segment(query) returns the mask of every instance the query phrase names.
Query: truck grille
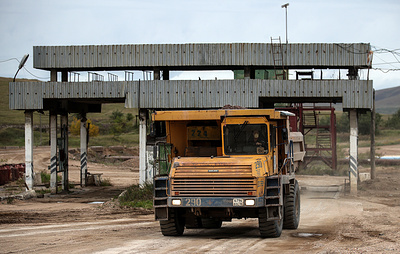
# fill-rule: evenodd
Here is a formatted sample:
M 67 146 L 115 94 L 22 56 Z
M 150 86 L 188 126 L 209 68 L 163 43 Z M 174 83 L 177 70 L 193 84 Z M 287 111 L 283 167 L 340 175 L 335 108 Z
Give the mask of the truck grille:
M 174 177 L 171 182 L 172 187 L 171 192 L 172 196 L 212 196 L 216 197 L 229 196 L 241 197 L 239 196 L 254 196 L 256 189 L 256 179 L 252 175 L 252 171 L 251 166 L 218 166 L 212 165 L 214 166 L 184 167 L 176 167 Z

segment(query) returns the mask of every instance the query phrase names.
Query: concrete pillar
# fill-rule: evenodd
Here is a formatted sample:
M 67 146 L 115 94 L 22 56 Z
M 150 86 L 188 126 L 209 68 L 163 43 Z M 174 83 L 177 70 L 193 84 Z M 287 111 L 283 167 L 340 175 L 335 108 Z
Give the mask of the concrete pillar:
M 371 141 L 370 152 L 371 170 L 370 175 L 371 173 L 371 179 L 375 179 L 376 177 L 376 172 L 375 153 L 375 123 L 376 119 L 375 104 L 375 88 L 373 91 L 373 107 L 371 113 Z
M 62 71 L 61 74 L 62 78 L 61 76 L 61 81 L 64 82 L 68 82 L 68 72 L 66 71 Z
M 25 111 L 25 181 L 27 189 L 32 190 L 33 188 L 34 178 L 33 180 L 34 175 L 33 168 L 33 119 L 33 111 L 27 111 L 29 110 Z
M 57 114 L 50 112 L 50 164 L 50 188 L 52 193 L 56 193 L 58 191 L 56 190 L 57 184 Z
M 61 122 L 62 134 L 61 136 L 64 141 L 64 145 L 63 150 L 64 148 L 65 154 L 64 169 L 62 173 L 62 189 L 66 191 L 69 189 L 68 182 L 69 184 L 68 173 L 68 116 L 67 114 L 63 114 L 62 116 L 61 114 Z
M 86 127 L 86 123 L 87 119 L 84 115 L 81 120 L 80 131 L 80 148 L 81 168 L 81 172 L 80 170 L 81 176 L 80 178 L 81 186 L 82 187 L 86 186 L 87 182 L 87 138 L 88 132 Z
M 51 70 L 50 73 L 50 81 L 55 82 L 57 82 L 57 71 L 55 70 Z
M 169 70 L 163 70 L 163 80 L 169 80 Z
M 250 79 L 251 74 L 251 70 L 250 67 L 245 67 L 244 70 L 244 79 Z
M 353 195 L 357 195 L 357 191 L 358 171 L 358 117 L 356 108 L 349 111 L 350 117 L 350 168 L 349 172 L 350 188 L 350 194 Z
M 146 120 L 147 116 L 147 110 L 143 109 L 140 109 L 139 114 L 139 184 L 142 185 L 147 181 L 151 179 L 147 179 L 146 174 L 146 168 L 147 170 L 146 161 L 146 149 L 147 129 L 147 124 Z
M 160 75 L 161 77 L 160 73 L 160 69 L 154 69 L 154 80 L 160 80 Z

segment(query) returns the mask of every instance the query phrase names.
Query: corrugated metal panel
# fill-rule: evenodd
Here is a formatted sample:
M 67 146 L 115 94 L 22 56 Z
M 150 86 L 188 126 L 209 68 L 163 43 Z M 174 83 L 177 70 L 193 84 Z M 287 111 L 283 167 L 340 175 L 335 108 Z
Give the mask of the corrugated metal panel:
M 117 68 L 138 69 L 158 67 L 192 68 L 199 67 L 213 69 L 229 68 L 229 66 L 259 66 L 270 67 L 274 65 L 271 49 L 271 44 L 251 43 L 227 43 L 223 44 L 156 44 L 134 45 L 100 45 L 78 46 L 34 46 L 34 67 L 41 69 L 59 69 L 64 68 L 68 69 L 81 70 L 100 68 L 107 69 Z M 286 44 L 282 44 L 283 50 L 283 60 L 287 66 L 320 67 L 332 68 L 337 67 L 351 67 L 356 66 L 360 68 L 367 68 L 367 60 L 370 44 L 336 44 L 314 43 L 312 44 L 288 44 L 288 55 L 286 55 Z
M 43 109 L 43 99 L 99 99 L 106 103 L 108 99 L 125 98 L 126 106 L 130 108 L 212 108 L 219 108 L 228 104 L 252 108 L 259 108 L 259 97 L 285 98 L 303 99 L 305 103 L 309 97 L 318 98 L 339 98 L 343 104 L 343 108 L 361 108 L 370 109 L 372 105 L 372 81 L 358 80 L 256 80 L 245 79 L 241 80 L 190 80 L 168 81 L 155 80 L 151 81 L 89 82 L 20 82 L 10 83 L 9 87 L 10 109 Z

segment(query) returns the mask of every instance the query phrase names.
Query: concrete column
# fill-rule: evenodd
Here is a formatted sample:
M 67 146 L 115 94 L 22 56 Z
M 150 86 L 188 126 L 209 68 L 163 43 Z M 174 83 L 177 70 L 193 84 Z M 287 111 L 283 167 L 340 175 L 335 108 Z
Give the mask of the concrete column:
M 357 195 L 357 191 L 358 171 L 358 119 L 357 112 L 356 108 L 349 111 L 350 117 L 350 168 L 349 172 L 350 184 L 350 194 L 353 195 Z
M 87 137 L 86 120 L 87 120 L 85 116 L 81 118 L 80 133 L 80 148 L 81 168 L 81 172 L 80 170 L 81 176 L 80 180 L 81 184 L 81 188 L 82 187 L 86 186 L 87 182 Z
M 55 82 L 57 82 L 57 71 L 55 70 L 51 70 L 50 73 L 50 81 Z
M 34 175 L 33 168 L 33 119 L 33 111 L 27 111 L 29 110 L 25 111 L 25 181 L 27 189 L 32 190 L 33 188 L 34 178 L 33 180 Z
M 61 74 L 62 75 L 61 80 L 63 82 L 68 82 L 68 72 L 66 71 L 62 71 Z
M 64 146 L 63 148 L 65 152 L 65 156 L 64 169 L 62 173 L 62 189 L 66 191 L 69 189 L 68 182 L 69 184 L 68 173 L 68 116 L 67 114 L 63 114 L 61 117 L 61 123 L 62 131 L 64 127 L 64 133 L 62 133 L 61 137 L 63 138 L 64 142 Z
M 251 74 L 251 70 L 250 67 L 245 67 L 244 70 L 244 79 L 250 79 Z
M 373 107 L 371 113 L 371 142 L 370 151 L 371 171 L 370 173 L 371 179 L 375 179 L 376 178 L 376 174 L 375 151 L 375 123 L 376 119 L 375 104 L 375 88 L 373 91 Z
M 142 185 L 147 181 L 151 179 L 147 179 L 146 174 L 146 168 L 147 170 L 146 163 L 146 149 L 147 129 L 147 124 L 146 119 L 147 115 L 147 110 L 143 109 L 140 109 L 139 114 L 139 184 Z
M 57 114 L 50 112 L 50 154 L 51 152 L 50 159 L 50 188 L 52 193 L 56 193 L 57 181 Z
M 163 70 L 163 80 L 169 80 L 169 70 Z
M 154 80 L 160 80 L 160 75 L 161 77 L 160 73 L 160 69 L 154 69 Z

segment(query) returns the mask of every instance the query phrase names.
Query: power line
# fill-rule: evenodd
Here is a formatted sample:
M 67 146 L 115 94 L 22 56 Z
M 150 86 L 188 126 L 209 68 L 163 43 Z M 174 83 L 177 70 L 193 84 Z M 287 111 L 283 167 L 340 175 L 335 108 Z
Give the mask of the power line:
M 39 79 L 48 79 L 48 77 L 39 77 L 30 72 L 25 66 L 23 67 L 24 69 L 25 70 L 31 75 Z
M 375 68 L 371 68 L 374 70 L 378 70 L 384 73 L 388 73 L 392 71 L 400 71 L 400 69 L 389 69 Z
M 13 60 L 18 60 L 16 61 L 21 62 L 16 58 L 12 58 L 5 60 L 1 60 L 0 63 L 7 62 Z

